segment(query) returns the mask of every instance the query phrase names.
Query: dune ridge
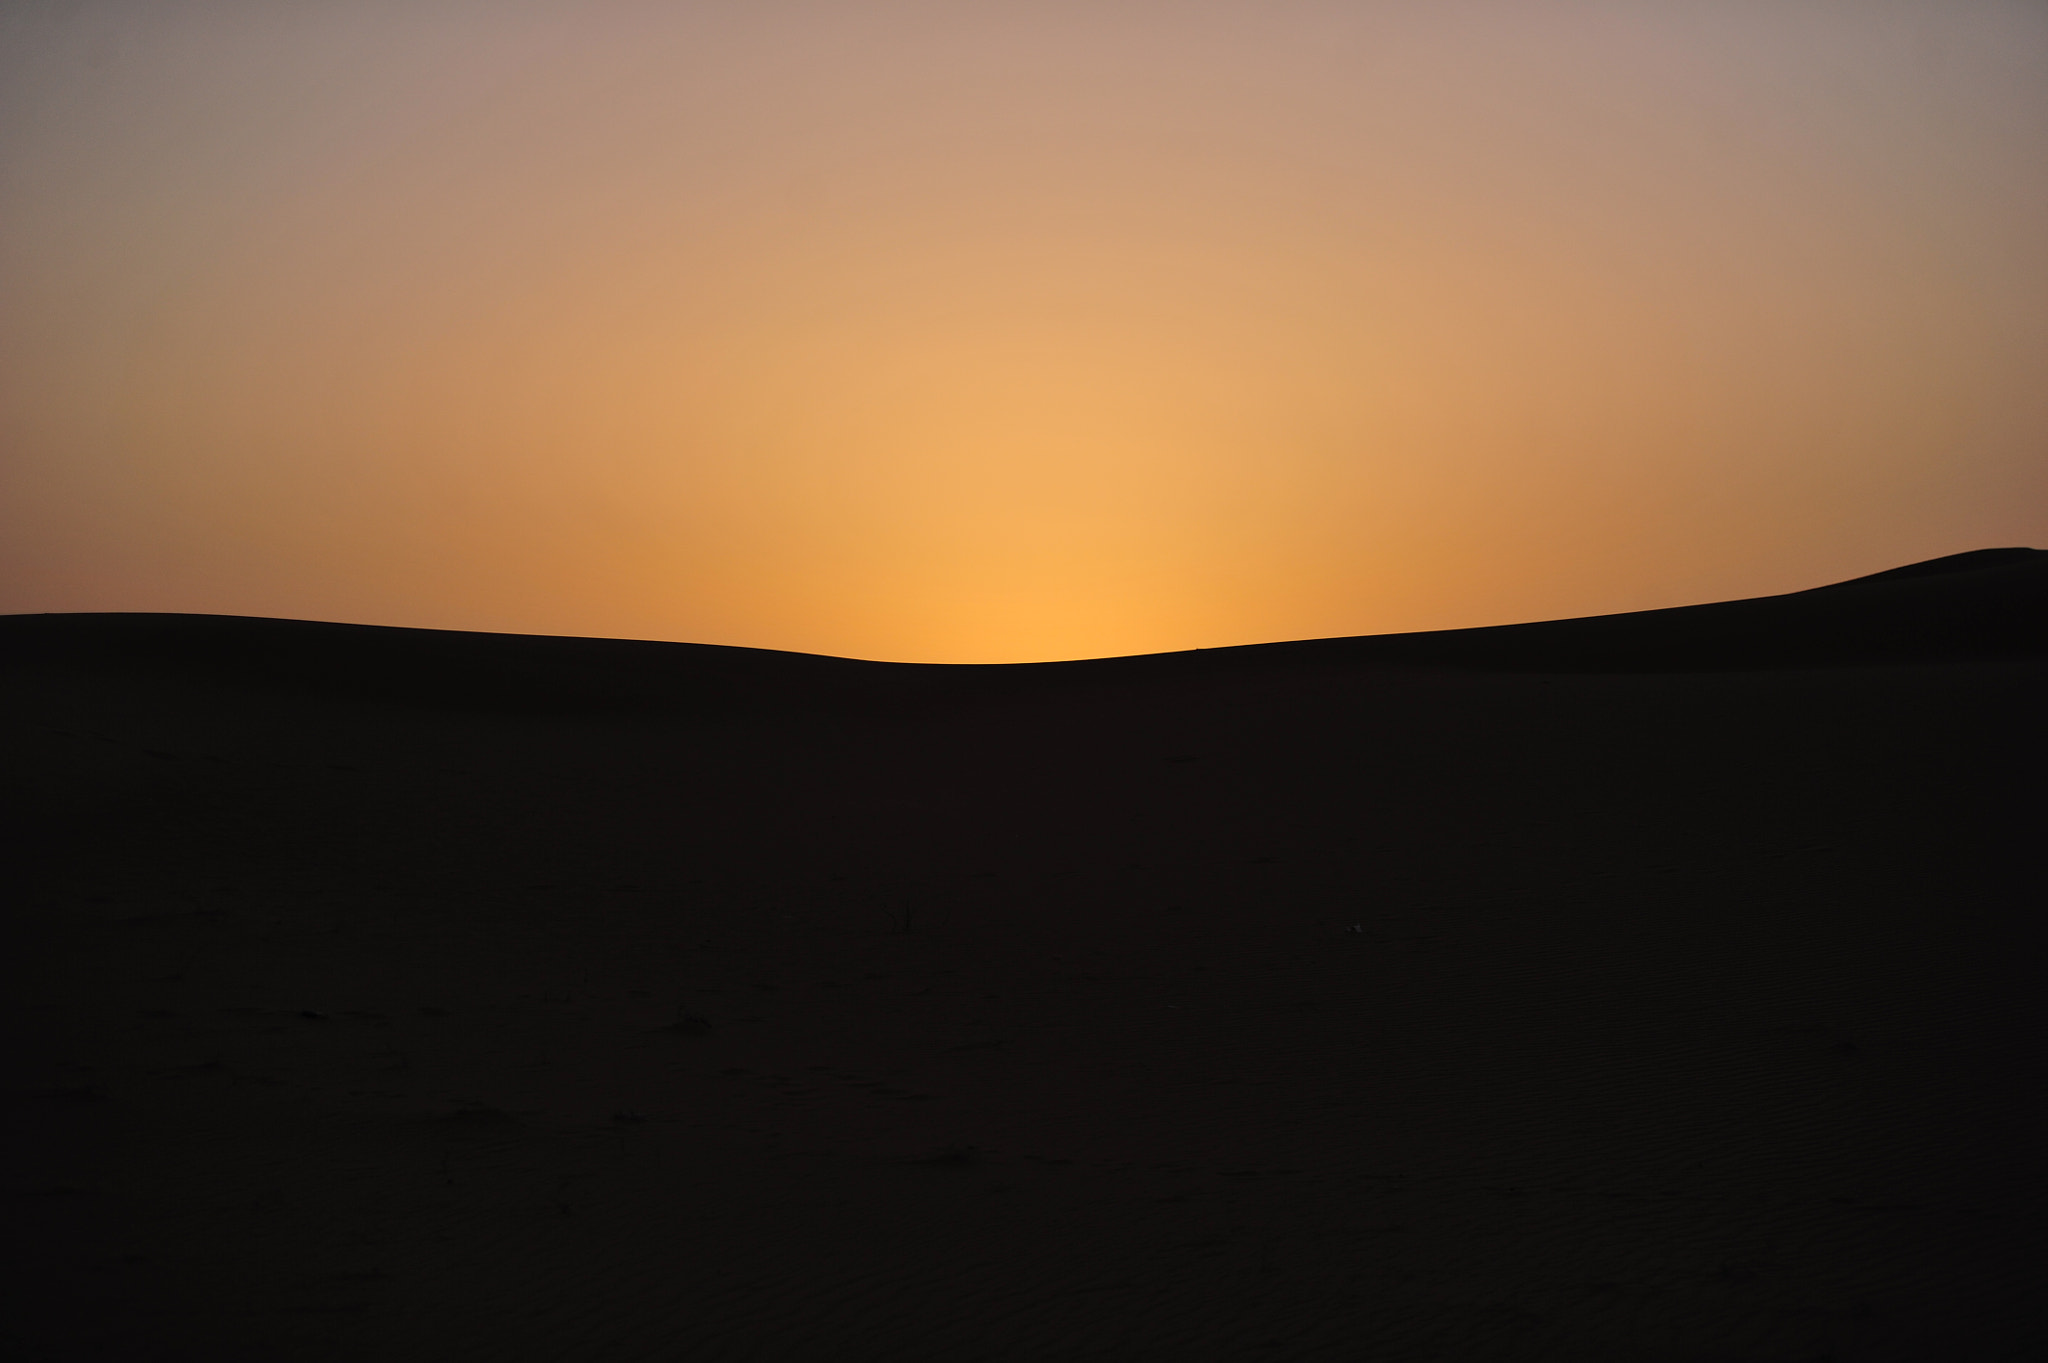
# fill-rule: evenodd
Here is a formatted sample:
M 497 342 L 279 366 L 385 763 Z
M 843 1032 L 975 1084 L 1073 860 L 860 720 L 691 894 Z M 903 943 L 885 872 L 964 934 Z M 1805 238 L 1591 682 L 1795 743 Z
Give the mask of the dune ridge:
M 1007 686 L 1021 678 L 1083 678 L 1134 668 L 1171 671 L 1288 665 L 1306 660 L 1513 670 L 1664 671 L 2037 657 L 2048 651 L 2048 551 L 2009 548 L 1971 551 L 1788 595 L 1604 616 L 1419 633 L 1295 641 L 1068 662 L 990 665 L 887 663 L 729 646 L 477 633 L 225 616 L 153 614 L 82 614 L 0 617 L 0 643 L 14 659 L 133 669 L 198 669 L 272 685 L 338 690 L 354 687 L 469 706 L 683 705 L 767 688 L 779 701 L 793 691 L 884 686 L 957 686 L 972 677 Z

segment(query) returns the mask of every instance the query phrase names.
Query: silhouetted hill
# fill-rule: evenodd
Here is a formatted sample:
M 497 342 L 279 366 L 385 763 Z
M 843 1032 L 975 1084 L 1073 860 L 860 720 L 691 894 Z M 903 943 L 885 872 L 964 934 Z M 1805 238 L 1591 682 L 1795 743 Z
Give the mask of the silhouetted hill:
M 2048 653 L 2048 552 L 2022 548 L 1986 550 L 1955 555 L 1819 588 L 1777 596 L 1615 615 L 1451 631 L 1262 645 L 1268 656 L 1534 671 L 1639 672 L 1840 666 L 2042 656 Z
M 177 615 L 55 615 L 0 618 L 0 826 L 6 833 L 0 1090 L 0 1356 L 44 1363 L 554 1363 L 766 1363 L 1335 1360 L 1960 1363 L 2046 1358 L 2048 923 L 2041 910 L 2045 554 L 1995 549 L 1773 598 L 1538 624 L 1001 667 L 896 665 L 735 648 Z
M 1087 661 L 993 666 L 877 663 L 807 654 L 695 644 L 492 634 L 238 617 L 155 614 L 79 614 L 0 617 L 0 660 L 210 676 L 287 690 L 355 694 L 401 703 L 524 711 L 632 710 L 801 704 L 1052 682 L 1074 685 L 1117 677 L 1352 663 L 1513 671 L 1642 672 L 1839 666 L 2048 656 L 2048 552 L 2015 548 L 1973 551 L 1782 596 L 1595 617 L 1446 631 L 1299 641 Z

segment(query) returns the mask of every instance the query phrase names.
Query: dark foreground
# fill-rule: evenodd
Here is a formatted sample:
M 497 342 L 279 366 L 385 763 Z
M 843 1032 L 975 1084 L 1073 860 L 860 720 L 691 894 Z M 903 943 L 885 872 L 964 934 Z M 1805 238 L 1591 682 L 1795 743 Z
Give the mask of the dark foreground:
M 910 667 L 677 645 L 459 635 L 199 616 L 0 618 L 9 862 L 5 1226 L 32 1254 L 6 1278 L 12 1358 L 255 1360 L 1986 1360 L 2048 1357 L 2048 1023 L 2040 853 L 2048 556 L 2017 551 L 1766 601 L 1549 625 L 1016 668 Z

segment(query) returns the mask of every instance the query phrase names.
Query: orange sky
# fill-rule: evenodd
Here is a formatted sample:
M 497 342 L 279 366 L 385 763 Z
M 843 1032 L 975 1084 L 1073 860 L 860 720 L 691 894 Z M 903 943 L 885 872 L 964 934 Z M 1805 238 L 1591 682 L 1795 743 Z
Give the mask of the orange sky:
M 2048 540 L 2048 7 L 1977 0 L 1412 0 L 937 3 L 130 0 L 0 9 L 0 611 L 169 610 L 701 641 L 902 660 L 1003 662 L 1596 614 L 1795 589 L 1962 549 Z

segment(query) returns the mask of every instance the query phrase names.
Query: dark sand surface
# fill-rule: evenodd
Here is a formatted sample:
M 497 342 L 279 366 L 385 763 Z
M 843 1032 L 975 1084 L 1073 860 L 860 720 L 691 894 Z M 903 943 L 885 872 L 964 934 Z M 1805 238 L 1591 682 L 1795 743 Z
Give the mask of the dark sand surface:
M 8 851 L 6 1224 L 31 1251 L 1 1323 L 18 1359 L 379 1360 L 1175 1359 L 1949 1360 L 2048 1359 L 2048 1027 L 2041 867 L 2048 554 L 2004 550 L 1786 597 L 1587 621 L 1022 667 L 916 667 L 696 646 L 455 634 L 207 616 L 19 616 L 0 619 Z

